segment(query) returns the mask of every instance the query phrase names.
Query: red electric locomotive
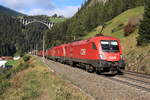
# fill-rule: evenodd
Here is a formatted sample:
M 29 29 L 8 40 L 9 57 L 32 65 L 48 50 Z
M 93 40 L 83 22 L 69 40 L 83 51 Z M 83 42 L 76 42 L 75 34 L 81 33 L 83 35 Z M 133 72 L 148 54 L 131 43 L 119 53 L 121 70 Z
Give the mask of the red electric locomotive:
M 120 46 L 120 42 L 117 38 L 105 36 L 97 36 L 99 37 L 94 37 L 86 40 L 78 41 L 54 47 L 48 50 L 47 49 L 46 57 L 52 59 L 56 61 L 59 61 L 64 63 L 68 63 L 73 66 L 75 65 L 78 66 L 85 68 L 87 71 L 91 72 L 95 71 L 98 73 L 106 72 L 110 72 L 115 73 L 120 72 L 122 71 L 120 70 L 125 68 L 125 64 L 123 59 L 121 45 Z

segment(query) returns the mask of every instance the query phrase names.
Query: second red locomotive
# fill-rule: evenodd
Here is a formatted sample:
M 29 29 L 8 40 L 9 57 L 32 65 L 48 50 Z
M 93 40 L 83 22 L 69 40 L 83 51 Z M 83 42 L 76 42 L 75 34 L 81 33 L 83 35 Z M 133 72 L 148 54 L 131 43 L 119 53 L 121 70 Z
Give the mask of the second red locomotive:
M 98 73 L 109 72 L 116 73 L 122 71 L 120 70 L 125 68 L 125 64 L 123 59 L 121 45 L 120 46 L 120 42 L 117 38 L 105 36 L 97 36 L 99 37 L 94 37 L 86 40 L 78 41 L 54 47 L 48 50 L 47 49 L 45 54 L 47 58 L 64 63 L 67 63 L 73 66 L 79 66 L 86 69 L 87 71 L 92 72 L 96 71 Z

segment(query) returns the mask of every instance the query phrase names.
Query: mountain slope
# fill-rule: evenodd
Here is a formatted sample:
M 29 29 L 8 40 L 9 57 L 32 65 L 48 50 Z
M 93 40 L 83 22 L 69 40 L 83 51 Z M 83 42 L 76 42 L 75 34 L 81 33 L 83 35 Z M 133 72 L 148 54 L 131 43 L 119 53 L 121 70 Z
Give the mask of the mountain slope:
M 105 5 L 103 2 L 99 2 L 104 0 L 86 0 L 86 1 L 81 7 L 75 15 L 71 18 L 70 18 L 63 22 L 57 25 L 55 25 L 47 35 L 46 38 L 47 41 L 45 42 L 49 44 L 47 47 L 52 47 L 50 46 L 58 45 L 63 43 L 67 43 L 73 41 L 74 39 L 79 40 L 84 36 L 90 32 L 91 30 L 100 25 L 101 25 L 106 22 L 117 16 L 123 12 L 129 9 L 130 8 L 134 8 L 140 5 L 144 5 L 141 2 L 145 1 L 143 0 L 128 0 L 128 2 L 125 0 L 106 0 L 105 3 Z M 58 39 L 57 40 L 57 41 L 54 40 Z
M 141 19 L 144 12 L 144 7 L 136 7 L 138 8 L 130 9 L 124 12 L 118 16 L 111 20 L 107 22 L 104 31 L 103 29 L 103 34 L 107 36 L 111 36 L 119 38 L 123 47 L 124 57 L 127 64 L 126 69 L 127 69 L 138 72 L 150 74 L 150 61 L 149 63 L 150 55 L 150 46 L 140 47 L 137 46 L 137 42 L 136 37 L 138 36 L 138 32 L 139 26 L 136 27 L 135 31 L 128 36 L 125 37 L 124 34 L 124 28 L 132 18 L 133 19 L 139 18 Z M 97 34 L 101 31 L 101 27 L 100 26 L 96 28 L 83 38 L 84 39 L 86 39 L 96 35 Z M 121 27 L 119 26 L 122 25 Z M 112 31 L 115 30 L 114 32 Z
M 18 12 L 6 7 L 0 5 L 0 14 L 6 14 L 12 16 L 20 16 L 25 14 L 23 14 Z
M 120 28 L 122 29 L 115 31 L 117 32 L 112 33 L 112 30 L 116 28 L 121 24 L 123 24 L 125 26 L 128 22 L 130 18 L 137 17 L 142 17 L 142 16 L 144 12 L 144 8 L 142 5 L 141 7 L 133 8 L 135 9 L 130 9 L 122 13 L 116 17 L 111 20 L 107 22 L 106 21 L 106 25 L 103 31 L 104 36 L 105 35 L 112 36 L 119 38 L 122 38 L 123 36 L 123 28 Z M 82 38 L 84 39 L 94 36 L 100 32 L 101 28 L 101 26 L 99 26 L 97 27 L 90 32 L 85 36 Z

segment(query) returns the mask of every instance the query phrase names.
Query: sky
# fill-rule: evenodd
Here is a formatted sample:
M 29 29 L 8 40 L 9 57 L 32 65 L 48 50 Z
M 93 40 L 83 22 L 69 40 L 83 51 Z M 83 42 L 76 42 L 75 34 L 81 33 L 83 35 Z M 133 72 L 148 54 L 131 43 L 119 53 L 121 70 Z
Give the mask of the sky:
M 86 0 L 0 0 L 0 5 L 3 5 L 4 6 L 20 12 L 28 15 L 48 15 L 50 16 L 55 14 L 55 13 L 59 15 L 62 15 L 66 17 L 70 17 L 74 15 L 85 1 Z

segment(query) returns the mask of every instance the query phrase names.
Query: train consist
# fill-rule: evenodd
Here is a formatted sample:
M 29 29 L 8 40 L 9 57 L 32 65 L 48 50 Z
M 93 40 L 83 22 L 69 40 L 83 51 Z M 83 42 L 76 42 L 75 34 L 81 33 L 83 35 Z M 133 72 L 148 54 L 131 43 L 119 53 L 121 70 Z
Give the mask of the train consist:
M 56 46 L 45 51 L 44 50 L 44 55 L 49 59 L 63 63 L 70 64 L 68 65 L 74 66 L 78 66 L 78 67 L 86 69 L 89 72 L 94 72 L 94 71 L 99 74 L 102 73 L 113 73 L 115 74 L 119 72 L 125 68 L 125 64 L 123 59 L 121 45 L 120 46 L 120 42 L 117 38 L 105 36 L 98 36 L 96 37 L 95 37 L 85 40 L 78 41 L 66 44 L 61 44 L 63 45 Z M 38 54 L 38 56 L 42 56 L 43 55 L 43 51 L 39 51 Z

